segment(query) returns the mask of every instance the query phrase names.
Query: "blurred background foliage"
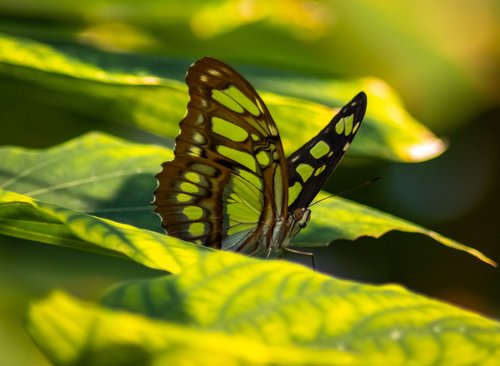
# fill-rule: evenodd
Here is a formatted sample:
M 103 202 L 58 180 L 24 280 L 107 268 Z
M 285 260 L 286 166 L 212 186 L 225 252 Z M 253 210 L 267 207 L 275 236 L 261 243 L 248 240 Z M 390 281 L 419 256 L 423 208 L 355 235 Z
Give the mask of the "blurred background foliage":
M 330 183 L 329 191 L 340 192 L 374 176 L 382 176 L 382 182 L 350 194 L 349 198 L 414 221 L 474 247 L 498 261 L 500 257 L 498 226 L 500 218 L 498 213 L 500 110 L 500 3 L 495 0 L 456 0 L 405 2 L 285 0 L 263 1 L 239 0 L 185 1 L 149 0 L 88 0 L 84 2 L 65 0 L 0 0 L 0 32 L 35 40 L 89 59 L 102 52 L 110 55 L 108 69 L 118 65 L 138 70 L 154 67 L 160 71 L 165 59 L 180 60 L 178 69 L 165 69 L 165 75 L 184 75 L 186 65 L 205 55 L 217 57 L 233 65 L 244 73 L 255 68 L 270 70 L 270 75 L 288 72 L 305 77 L 345 78 L 378 77 L 396 89 L 412 115 L 450 143 L 449 150 L 436 159 L 421 164 L 408 164 L 350 159 L 344 163 Z M 399 282 L 413 290 L 498 318 L 500 314 L 500 278 L 498 271 L 470 257 L 440 246 L 424 236 L 391 233 L 378 240 L 362 238 L 355 242 L 341 241 L 315 251 L 318 268 L 336 276 L 374 283 Z M 43 295 L 55 287 L 62 287 L 79 296 L 96 299 L 108 285 L 122 279 L 152 276 L 156 273 L 126 261 L 37 244 L 8 237 L 0 237 L 0 363 L 10 365 L 47 364 L 20 327 L 29 299 Z M 90 130 L 104 130 L 103 126 L 82 110 L 70 109 L 71 98 L 49 102 L 19 81 L 4 75 L 0 80 L 0 144 L 33 147 L 47 147 Z M 121 128 L 117 133 L 137 140 L 136 132 Z

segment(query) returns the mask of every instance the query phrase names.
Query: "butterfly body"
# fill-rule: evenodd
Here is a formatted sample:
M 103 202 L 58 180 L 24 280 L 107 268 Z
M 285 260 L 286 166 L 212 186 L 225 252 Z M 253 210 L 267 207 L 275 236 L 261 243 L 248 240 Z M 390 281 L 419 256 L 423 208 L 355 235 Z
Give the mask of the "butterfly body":
M 263 101 L 250 84 L 239 74 L 229 66 L 212 58 L 206 57 L 192 64 L 186 76 L 190 99 L 186 115 L 180 123 L 181 131 L 176 140 L 174 160 L 163 163 L 163 170 L 157 175 L 158 185 L 155 196 L 156 211 L 162 219 L 162 225 L 170 235 L 202 245 L 254 255 L 281 255 L 289 245 L 290 241 L 308 222 L 310 215 L 309 205 L 344 154 L 358 129 L 366 108 L 366 96 L 361 92 L 314 138 L 286 159 L 276 125 Z

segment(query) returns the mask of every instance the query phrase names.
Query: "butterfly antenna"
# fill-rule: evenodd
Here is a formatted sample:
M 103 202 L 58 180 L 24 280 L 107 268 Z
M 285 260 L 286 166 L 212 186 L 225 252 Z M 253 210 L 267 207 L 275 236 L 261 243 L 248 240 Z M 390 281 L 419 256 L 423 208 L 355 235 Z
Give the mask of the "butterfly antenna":
M 317 201 L 314 202 L 310 205 L 307 207 L 309 208 L 327 199 L 334 198 L 332 197 L 339 196 L 344 196 L 352 192 L 364 187 L 372 184 L 380 180 L 382 178 L 377 176 L 356 186 L 349 189 L 338 194 L 333 194 L 322 198 Z

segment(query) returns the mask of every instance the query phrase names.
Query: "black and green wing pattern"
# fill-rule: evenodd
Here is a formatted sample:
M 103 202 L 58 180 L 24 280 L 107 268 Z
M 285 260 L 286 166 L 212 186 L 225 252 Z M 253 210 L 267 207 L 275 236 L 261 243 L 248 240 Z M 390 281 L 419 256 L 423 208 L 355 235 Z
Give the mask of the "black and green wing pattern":
M 229 66 L 213 58 L 205 57 L 192 64 L 185 76 L 190 98 L 186 115 L 180 122 L 180 133 L 176 139 L 173 160 L 163 163 L 163 169 L 157 176 L 158 186 L 155 192 L 155 210 L 161 218 L 163 226 L 168 234 L 197 244 L 225 250 L 239 251 L 248 254 L 281 255 L 291 240 L 306 224 L 310 215 L 309 204 L 336 167 L 358 130 L 366 109 L 366 95 L 361 93 L 342 109 L 318 135 L 286 159 L 276 125 L 263 101 L 251 85 L 237 72 Z
M 190 98 L 186 115 L 180 123 L 181 132 L 176 139 L 175 160 L 163 163 L 163 171 L 157 175 L 158 185 L 155 195 L 156 212 L 161 216 L 163 226 L 168 234 L 203 245 L 221 249 L 253 253 L 270 241 L 271 227 L 286 216 L 287 190 L 286 161 L 277 128 L 266 106 L 252 86 L 231 67 L 213 58 L 206 57 L 192 64 L 186 75 Z
M 363 119 L 366 110 L 367 100 L 365 93 L 360 92 L 332 118 L 329 124 L 312 139 L 288 157 L 287 162 L 289 193 L 288 211 L 293 213 L 296 209 L 308 207 L 333 172 L 348 149 L 358 131 Z

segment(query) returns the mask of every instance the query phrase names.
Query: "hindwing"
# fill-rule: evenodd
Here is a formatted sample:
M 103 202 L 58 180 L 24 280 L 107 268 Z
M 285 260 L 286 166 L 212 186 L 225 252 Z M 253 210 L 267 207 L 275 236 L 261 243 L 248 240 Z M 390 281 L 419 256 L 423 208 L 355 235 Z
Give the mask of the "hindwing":
M 288 211 L 293 212 L 298 208 L 308 207 L 332 173 L 348 149 L 358 131 L 363 119 L 366 110 L 367 100 L 365 93 L 360 92 L 333 117 L 329 124 L 312 139 L 297 150 L 287 158 L 289 200 Z

